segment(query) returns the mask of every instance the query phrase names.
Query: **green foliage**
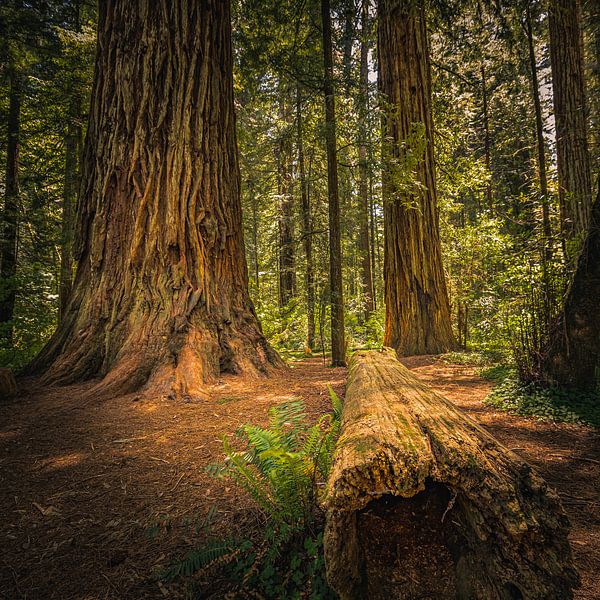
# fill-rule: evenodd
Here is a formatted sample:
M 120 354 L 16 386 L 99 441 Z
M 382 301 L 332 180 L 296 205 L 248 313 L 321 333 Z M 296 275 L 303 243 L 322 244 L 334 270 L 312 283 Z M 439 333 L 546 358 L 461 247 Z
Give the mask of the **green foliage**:
M 514 371 L 505 370 L 503 375 L 497 371 L 493 375 L 499 383 L 485 400 L 488 405 L 521 416 L 532 417 L 542 420 L 600 427 L 600 395 L 596 393 L 583 393 L 579 391 L 542 387 L 533 383 L 522 384 Z
M 482 350 L 464 351 L 455 351 L 444 354 L 440 357 L 446 362 L 452 364 L 467 365 L 481 367 L 494 365 L 507 357 L 507 354 L 497 349 L 480 349 Z
M 342 403 L 330 387 L 332 412 L 323 415 L 313 425 L 307 422 L 304 403 L 300 400 L 283 403 L 270 409 L 268 426 L 244 425 L 236 432 L 244 447 L 235 450 L 225 437 L 223 443 L 226 459 L 223 464 L 212 465 L 207 469 L 213 476 L 232 480 L 252 496 L 268 523 L 259 537 L 235 539 L 208 535 L 205 544 L 187 554 L 183 560 L 172 565 L 162 576 L 168 579 L 193 576 L 198 585 L 197 593 L 202 594 L 202 580 L 217 573 L 228 582 L 233 598 L 237 592 L 251 593 L 267 598 L 301 598 L 326 599 L 335 597 L 325 581 L 321 505 L 341 420 Z

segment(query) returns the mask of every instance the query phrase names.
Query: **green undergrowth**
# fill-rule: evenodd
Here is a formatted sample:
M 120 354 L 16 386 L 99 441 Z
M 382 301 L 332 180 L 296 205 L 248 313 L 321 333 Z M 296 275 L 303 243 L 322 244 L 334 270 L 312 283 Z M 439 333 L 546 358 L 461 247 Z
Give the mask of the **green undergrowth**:
M 450 364 L 467 365 L 477 367 L 489 367 L 507 361 L 507 353 L 504 349 L 488 348 L 482 349 L 455 351 L 442 354 L 440 358 L 445 362 Z
M 485 400 L 485 404 L 516 415 L 535 418 L 543 421 L 561 422 L 596 427 L 600 427 L 600 394 L 596 392 L 584 392 L 576 390 L 569 390 L 553 387 L 543 387 L 534 383 L 523 383 L 519 380 L 515 369 L 506 365 L 497 365 L 481 371 L 481 375 L 497 383 Z
M 265 428 L 249 424 L 242 426 L 236 433 L 238 442 L 232 445 L 227 438 L 223 438 L 225 462 L 207 467 L 212 476 L 232 481 L 251 495 L 266 521 L 263 530 L 250 532 L 247 537 L 224 537 L 212 532 L 212 527 L 203 529 L 203 542 L 181 559 L 174 562 L 160 576 L 167 581 L 188 581 L 191 598 L 225 597 L 230 598 L 296 598 L 327 599 L 336 597 L 327 585 L 323 552 L 323 520 L 322 504 L 325 492 L 325 484 L 331 465 L 335 443 L 340 429 L 341 401 L 330 388 L 332 411 L 323 415 L 314 423 L 308 422 L 304 403 L 300 400 L 286 402 L 272 408 L 269 413 L 269 425 Z

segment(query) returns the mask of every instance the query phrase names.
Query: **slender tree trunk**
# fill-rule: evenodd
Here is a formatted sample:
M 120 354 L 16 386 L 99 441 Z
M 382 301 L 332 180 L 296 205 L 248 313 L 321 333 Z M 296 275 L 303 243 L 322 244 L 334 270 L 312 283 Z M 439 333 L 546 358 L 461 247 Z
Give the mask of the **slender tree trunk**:
M 254 275 L 256 290 L 257 294 L 260 290 L 259 248 L 258 235 L 259 220 L 258 207 L 258 197 L 254 190 L 253 184 L 250 188 L 250 192 L 252 201 L 252 242 L 253 248 L 252 248 L 254 263 Z
M 373 278 L 371 268 L 371 260 L 369 228 L 369 213 L 370 209 L 369 194 L 369 166 L 367 161 L 368 129 L 367 125 L 368 111 L 367 107 L 369 90 L 368 85 L 368 54 L 369 46 L 368 42 L 369 4 L 368 0 L 363 0 L 361 12 L 360 80 L 359 101 L 359 189 L 359 208 L 360 212 L 359 229 L 359 249 L 361 261 L 361 282 L 364 301 L 364 316 L 367 321 L 374 309 L 374 303 Z
M 329 0 L 321 0 L 322 16 L 324 65 L 325 126 L 327 160 L 328 184 L 329 226 L 330 278 L 331 334 L 332 366 L 345 366 L 344 306 L 343 301 L 341 236 L 338 183 L 336 133 L 335 101 L 333 79 L 333 59 L 330 5 Z
M 59 322 L 64 318 L 71 293 L 73 281 L 73 255 L 72 257 L 74 215 L 79 183 L 79 160 L 82 136 L 81 119 L 81 99 L 74 96 L 71 100 L 71 107 L 69 113 L 69 122 L 65 139 L 65 155 L 61 237 L 61 249 L 59 295 Z
M 486 168 L 491 177 L 491 144 L 489 120 L 487 82 L 485 66 L 482 64 L 480 68 L 482 89 L 483 114 L 484 126 L 484 156 Z M 492 213 L 493 209 L 493 199 L 491 179 L 489 179 L 486 185 L 486 199 L 488 208 Z
M 540 195 L 542 210 L 542 220 L 544 244 L 543 258 L 546 264 L 552 261 L 552 233 L 550 220 L 548 187 L 546 166 L 545 145 L 543 130 L 543 119 L 539 87 L 538 73 L 530 8 L 529 2 L 526 8 L 526 16 L 525 27 L 528 44 L 532 94 L 534 105 L 536 129 L 537 157 L 539 175 Z
M 556 322 L 549 337 L 549 346 L 541 360 L 541 377 L 547 382 L 569 388 L 594 389 L 598 386 L 597 372 L 600 365 L 600 320 L 598 316 L 598 301 L 600 297 L 600 190 L 592 209 L 589 229 L 578 262 L 573 281 L 568 291 L 563 310 Z
M 59 323 L 64 318 L 71 293 L 73 282 L 73 238 L 74 216 L 79 184 L 81 151 L 82 143 L 82 99 L 78 89 L 73 89 L 69 100 L 67 129 L 65 137 L 65 154 L 64 177 L 61 232 L 60 274 L 59 283 Z M 80 7 L 77 1 L 74 6 L 75 15 L 73 25 L 73 31 L 80 32 Z
M 583 61 L 582 38 L 580 26 L 580 8 L 578 0 L 551 0 L 549 7 L 550 52 L 553 83 L 553 96 L 556 127 L 556 143 L 562 238 L 569 262 L 574 262 L 581 246 L 581 239 L 587 229 L 589 219 L 592 195 L 591 174 L 587 139 L 588 131 Z
M 292 143 L 286 128 L 281 134 L 277 150 L 278 172 L 278 187 L 279 207 L 278 216 L 279 238 L 279 308 L 285 307 L 295 295 L 296 284 L 293 215 L 292 156 Z M 291 119 L 287 88 L 280 84 L 280 118 L 287 126 Z
M 386 323 L 384 343 L 405 355 L 443 352 L 456 346 L 451 325 L 450 309 L 441 255 L 435 174 L 431 104 L 431 82 L 425 11 L 421 3 L 396 0 L 379 0 L 379 53 L 380 85 L 389 107 L 384 116 L 384 170 L 385 259 L 384 272 L 386 304 Z M 416 173 L 417 181 L 401 182 L 407 177 L 402 171 L 407 154 L 417 158 L 416 164 L 411 163 L 411 171 Z
M 11 65 L 9 69 L 9 108 L 7 126 L 6 165 L 4 207 L 2 218 L 3 229 L 0 262 L 0 335 L 10 347 L 13 342 L 13 327 L 12 323 L 16 299 L 17 248 L 18 240 L 19 198 L 19 155 L 21 112 L 21 105 L 23 86 L 22 77 L 15 66 Z
M 300 187 L 302 218 L 302 233 L 306 264 L 306 273 L 305 277 L 307 310 L 307 332 L 306 345 L 309 350 L 314 349 L 315 335 L 315 306 L 312 246 L 312 232 L 310 202 L 307 186 L 303 140 L 302 120 L 302 106 L 301 87 L 298 82 L 296 93 L 296 113 L 297 135 L 298 168 Z
M 343 52 L 343 68 L 345 92 L 348 96 L 351 92 L 352 70 L 352 54 L 354 38 L 354 29 L 355 7 L 354 0 L 344 0 L 344 29 Z
M 98 27 L 99 39 L 89 124 L 82 166 L 82 185 L 78 207 L 75 254 L 78 263 L 71 301 L 59 329 L 31 366 L 32 371 L 45 371 L 45 381 L 65 383 L 103 375 L 95 390 L 117 395 L 148 385 L 152 392 L 183 397 L 204 396 L 204 385 L 222 372 L 265 372 L 280 360 L 263 338 L 248 292 L 248 276 L 244 253 L 233 95 L 231 36 L 229 3 L 218 0 L 196 2 L 176 1 L 166 4 L 137 0 L 126 2 L 107 0 L 100 4 Z

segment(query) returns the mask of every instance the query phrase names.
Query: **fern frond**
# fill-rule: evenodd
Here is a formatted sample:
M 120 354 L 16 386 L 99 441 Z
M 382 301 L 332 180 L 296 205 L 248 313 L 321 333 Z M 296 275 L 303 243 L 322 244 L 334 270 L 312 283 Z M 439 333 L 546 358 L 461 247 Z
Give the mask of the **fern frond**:
M 335 392 L 331 386 L 332 385 L 328 385 L 328 390 L 331 401 L 333 413 L 333 420 L 341 421 L 343 407 L 343 403 L 339 397 Z

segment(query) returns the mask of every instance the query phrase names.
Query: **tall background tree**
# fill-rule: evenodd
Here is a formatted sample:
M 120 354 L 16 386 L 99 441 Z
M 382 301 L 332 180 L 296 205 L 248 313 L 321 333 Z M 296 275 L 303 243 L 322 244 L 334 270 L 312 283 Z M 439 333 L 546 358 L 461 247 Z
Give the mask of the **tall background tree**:
M 455 346 L 440 245 L 431 102 L 431 81 L 425 9 L 418 3 L 393 0 L 379 0 L 379 63 L 380 85 L 385 104 L 383 152 L 384 156 L 385 268 L 384 273 L 386 296 L 386 326 L 384 342 L 404 355 L 445 352 Z

